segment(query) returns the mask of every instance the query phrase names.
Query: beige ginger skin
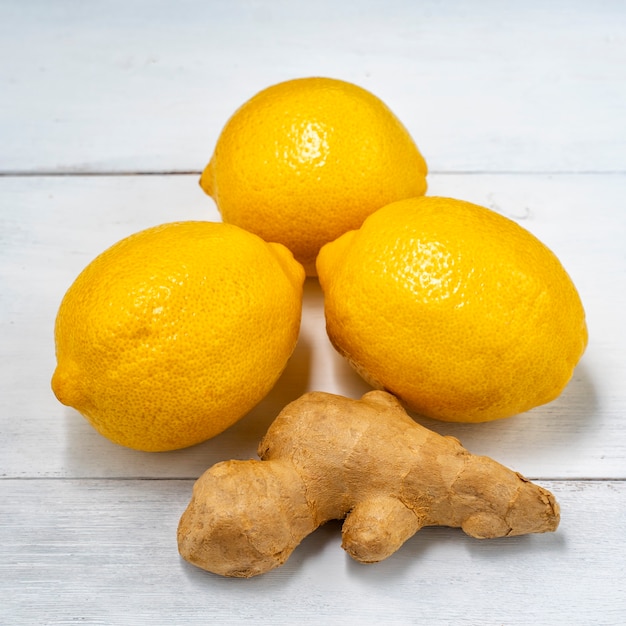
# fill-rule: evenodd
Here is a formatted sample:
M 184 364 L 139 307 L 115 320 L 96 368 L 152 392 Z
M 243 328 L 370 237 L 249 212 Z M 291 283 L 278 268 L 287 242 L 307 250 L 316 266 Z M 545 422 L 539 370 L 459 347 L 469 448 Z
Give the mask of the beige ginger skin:
M 372 391 L 357 400 L 321 392 L 310 392 L 285 407 L 271 426 L 257 448 L 261 460 L 219 462 L 204 473 L 195 484 L 191 501 L 179 521 L 178 544 L 182 557 L 200 568 L 225 576 L 248 577 L 261 574 L 283 564 L 302 539 L 328 520 L 343 519 L 342 546 L 354 559 L 368 564 L 387 558 L 422 527 L 436 525 L 458 527 L 474 538 L 493 538 L 557 530 L 560 509 L 551 493 L 488 457 L 470 454 L 456 439 L 435 433 L 413 421 L 395 397 L 383 391 Z

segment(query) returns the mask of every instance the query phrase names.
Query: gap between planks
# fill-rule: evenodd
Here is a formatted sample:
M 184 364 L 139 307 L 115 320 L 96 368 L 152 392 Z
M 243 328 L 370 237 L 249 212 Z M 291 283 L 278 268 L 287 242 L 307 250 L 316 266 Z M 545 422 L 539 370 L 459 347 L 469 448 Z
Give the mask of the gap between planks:
M 101 170 L 97 171 L 87 170 L 35 170 L 31 171 L 9 170 L 0 171 L 0 178 L 11 178 L 80 177 L 96 177 L 167 176 L 201 176 L 202 170 Z M 485 176 L 489 175 L 500 176 L 619 176 L 626 175 L 626 170 L 495 170 L 488 170 L 430 170 L 427 174 L 438 176 Z

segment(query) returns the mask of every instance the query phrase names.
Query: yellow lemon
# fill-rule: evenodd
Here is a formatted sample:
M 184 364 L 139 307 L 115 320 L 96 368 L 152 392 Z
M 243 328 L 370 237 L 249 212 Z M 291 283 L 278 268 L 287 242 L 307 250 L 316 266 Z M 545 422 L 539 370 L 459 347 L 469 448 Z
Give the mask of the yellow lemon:
M 57 363 L 51 385 L 59 401 L 80 411 L 102 435 L 119 444 L 144 451 L 162 451 L 186 447 L 214 437 L 240 419 L 269 392 L 283 370 L 295 346 L 299 330 L 304 270 L 283 245 L 266 243 L 258 237 L 235 226 L 208 222 L 178 222 L 147 229 L 120 241 L 101 254 L 85 268 L 65 294 L 56 319 L 55 332 Z
M 285 81 L 261 91 L 241 106 L 227 122 L 219 137 L 212 157 L 201 177 L 200 185 L 215 201 L 224 222 L 237 225 L 257 234 L 265 240 L 284 243 L 304 266 L 309 275 L 315 275 L 315 259 L 320 247 L 348 230 L 358 228 L 364 219 L 375 210 L 393 201 L 423 194 L 426 189 L 426 164 L 410 134 L 388 107 L 378 98 L 366 90 L 348 82 L 329 78 L 313 77 Z
M 416 413 L 446 421 L 477 422 L 507 417 L 551 401 L 561 393 L 586 347 L 587 333 L 584 310 L 577 290 L 556 256 L 534 236 L 514 222 L 486 208 L 450 198 L 424 197 L 392 203 L 367 218 L 359 230 L 349 232 L 322 248 L 316 264 L 324 294 L 327 329 L 331 342 L 369 382 L 398 396 Z

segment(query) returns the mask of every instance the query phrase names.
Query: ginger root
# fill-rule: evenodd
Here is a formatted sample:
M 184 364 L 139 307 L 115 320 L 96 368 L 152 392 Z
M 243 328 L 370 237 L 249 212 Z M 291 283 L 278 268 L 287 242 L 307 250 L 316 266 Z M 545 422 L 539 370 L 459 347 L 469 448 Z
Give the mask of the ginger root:
M 333 519 L 343 519 L 342 546 L 354 559 L 368 564 L 387 558 L 423 526 L 438 525 L 458 527 L 474 538 L 491 538 L 554 531 L 559 524 L 559 507 L 551 493 L 488 457 L 474 455 L 463 448 L 458 440 L 431 431 L 412 420 L 394 396 L 382 391 L 369 391 L 359 401 L 321 392 L 310 392 L 285 407 L 270 427 L 257 449 L 261 460 L 219 462 L 204 473 L 195 484 L 192 498 L 178 526 L 178 549 L 183 558 L 201 568 L 224 576 L 249 577 L 263 573 L 283 564 L 298 544 L 321 524 Z

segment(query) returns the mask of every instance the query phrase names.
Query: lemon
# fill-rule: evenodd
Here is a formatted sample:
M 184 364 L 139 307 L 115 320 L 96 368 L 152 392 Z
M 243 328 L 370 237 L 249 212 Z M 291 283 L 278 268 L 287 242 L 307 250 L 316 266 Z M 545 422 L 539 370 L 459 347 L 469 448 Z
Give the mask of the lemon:
M 556 399 L 568 382 L 588 342 L 585 314 L 578 292 L 559 260 L 545 245 L 518 224 L 487 208 L 451 198 L 423 197 L 392 203 L 367 218 L 360 229 L 347 233 L 322 248 L 316 265 L 324 294 L 327 331 L 332 343 L 371 384 L 397 395 L 416 413 L 441 420 L 476 423 L 514 415 Z
M 322 245 L 355 228 L 373 211 L 393 201 L 423 194 L 426 190 L 427 166 L 410 134 L 388 107 L 378 98 L 366 90 L 351 83 L 331 78 L 311 77 L 291 80 L 268 87 L 243 104 L 227 122 L 217 141 L 214 152 L 201 177 L 200 185 L 215 201 L 224 222 L 234 224 L 257 234 L 265 240 L 283 243 L 304 266 L 308 275 L 315 275 L 315 259 Z
M 268 243 L 236 226 L 207 222 L 177 222 L 146 229 L 119 242 L 101 254 L 83 270 L 62 299 L 55 326 L 57 366 L 52 379 L 52 388 L 60 402 L 78 409 L 101 434 L 118 444 L 145 451 L 165 451 L 191 446 L 215 436 L 240 419 L 270 391 L 283 370 L 295 346 L 299 331 L 304 271 L 284 245 Z

